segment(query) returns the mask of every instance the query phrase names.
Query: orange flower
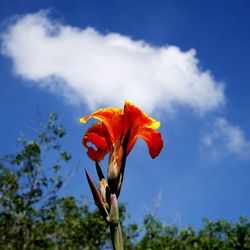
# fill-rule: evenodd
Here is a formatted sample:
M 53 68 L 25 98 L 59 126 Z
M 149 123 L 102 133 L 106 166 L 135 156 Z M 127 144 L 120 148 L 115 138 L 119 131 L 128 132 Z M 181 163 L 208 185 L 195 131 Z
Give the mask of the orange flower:
M 161 135 L 157 130 L 161 124 L 147 115 L 132 103 L 128 101 L 125 101 L 124 110 L 110 107 L 98 110 L 87 116 L 81 117 L 80 122 L 85 123 L 91 118 L 94 118 L 100 121 L 91 126 L 84 135 L 82 142 L 84 146 L 88 149 L 87 153 L 90 158 L 95 161 L 99 161 L 103 159 L 107 152 L 117 151 L 117 154 L 121 153 L 122 154 L 120 146 L 126 138 L 126 156 L 129 154 L 139 137 L 143 139 L 147 143 L 150 155 L 154 158 L 158 156 L 163 146 Z M 92 143 L 95 147 L 95 149 L 91 146 L 87 143 Z

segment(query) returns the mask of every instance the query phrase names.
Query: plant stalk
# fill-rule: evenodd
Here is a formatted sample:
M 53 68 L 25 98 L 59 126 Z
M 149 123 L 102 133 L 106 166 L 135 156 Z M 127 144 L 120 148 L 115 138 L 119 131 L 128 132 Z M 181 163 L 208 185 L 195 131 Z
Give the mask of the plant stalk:
M 123 247 L 123 241 L 121 227 L 119 222 L 116 224 L 112 224 L 111 222 L 110 227 L 111 237 L 113 248 L 115 250 L 121 250 L 125 249 Z

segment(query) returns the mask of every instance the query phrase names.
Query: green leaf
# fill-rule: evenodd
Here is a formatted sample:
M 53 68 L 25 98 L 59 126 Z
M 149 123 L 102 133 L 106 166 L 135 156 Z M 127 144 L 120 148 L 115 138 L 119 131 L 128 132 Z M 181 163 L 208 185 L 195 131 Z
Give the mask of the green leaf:
M 67 161 L 69 161 L 71 158 L 71 154 L 65 151 L 64 151 L 60 153 L 62 160 Z

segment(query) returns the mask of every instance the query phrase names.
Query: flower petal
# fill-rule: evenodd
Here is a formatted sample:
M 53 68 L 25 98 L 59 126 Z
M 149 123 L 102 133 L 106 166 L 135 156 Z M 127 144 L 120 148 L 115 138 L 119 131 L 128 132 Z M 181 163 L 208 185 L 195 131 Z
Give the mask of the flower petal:
M 160 152 L 163 144 L 160 133 L 158 132 L 154 133 L 156 129 L 160 127 L 160 122 L 155 120 L 142 111 L 132 103 L 128 101 L 126 101 L 124 107 L 124 112 L 125 120 L 127 124 L 126 127 L 130 128 L 130 138 L 128 143 L 127 152 L 128 155 L 131 150 L 136 142 L 138 137 L 140 137 L 144 139 L 148 145 L 150 154 L 152 158 L 155 158 Z M 156 139 L 156 144 L 158 145 L 153 145 L 154 143 L 155 142 L 151 141 L 153 138 Z M 151 139 L 149 138 L 154 137 Z
M 94 161 L 98 161 L 102 160 L 108 151 L 108 148 L 106 139 L 106 135 L 103 123 L 101 122 L 97 122 L 99 123 L 96 123 L 89 128 L 85 134 L 82 141 L 83 146 L 84 146 L 88 149 L 87 153 L 90 159 L 91 159 Z M 88 145 L 88 143 L 91 143 L 95 145 L 96 149 L 92 148 L 94 147 Z
M 150 155 L 153 159 L 159 155 L 163 147 L 163 140 L 162 140 L 160 132 L 154 130 L 149 128 L 144 128 L 146 129 L 141 130 L 139 134 L 138 132 L 138 137 L 140 137 L 147 143 Z
M 125 101 L 124 110 L 124 115 L 129 123 L 130 127 L 135 126 L 137 126 L 136 125 L 141 127 L 141 126 L 153 129 L 154 130 L 158 129 L 160 126 L 160 122 L 155 120 L 149 116 L 144 112 L 137 107 L 131 102 L 127 101 Z
M 94 118 L 103 122 L 107 129 L 112 143 L 114 143 L 120 139 L 121 131 L 122 133 L 123 123 L 122 121 L 123 117 L 123 110 L 116 108 L 109 107 L 107 108 L 100 109 L 93 113 L 88 116 L 82 117 L 79 122 L 86 123 L 88 119 L 93 118 Z

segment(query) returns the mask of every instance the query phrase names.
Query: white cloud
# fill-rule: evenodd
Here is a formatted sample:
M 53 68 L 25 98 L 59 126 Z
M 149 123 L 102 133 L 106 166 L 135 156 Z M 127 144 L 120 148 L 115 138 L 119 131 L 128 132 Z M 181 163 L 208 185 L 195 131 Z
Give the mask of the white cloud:
M 187 106 L 202 113 L 215 109 L 225 102 L 223 84 L 216 82 L 210 72 L 201 70 L 194 49 L 184 52 L 175 46 L 154 47 L 143 41 L 135 41 L 128 37 L 115 33 L 102 34 L 91 28 L 81 29 L 57 23 L 49 18 L 45 12 L 26 15 L 20 18 L 10 26 L 7 32 L 2 35 L 2 53 L 13 60 L 15 73 L 24 78 L 33 81 L 38 85 L 58 93 L 74 103 L 85 102 L 92 109 L 105 105 L 122 105 L 124 99 L 128 99 L 150 112 L 159 107 L 166 110 L 171 110 L 177 105 Z
M 211 131 L 205 134 L 202 140 L 203 146 L 207 149 L 209 149 L 213 156 L 217 159 L 224 153 L 222 152 L 227 152 L 237 156 L 243 159 L 250 159 L 250 141 L 246 137 L 244 133 L 240 127 L 231 124 L 224 118 L 217 118 L 211 128 Z

